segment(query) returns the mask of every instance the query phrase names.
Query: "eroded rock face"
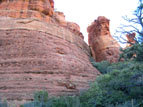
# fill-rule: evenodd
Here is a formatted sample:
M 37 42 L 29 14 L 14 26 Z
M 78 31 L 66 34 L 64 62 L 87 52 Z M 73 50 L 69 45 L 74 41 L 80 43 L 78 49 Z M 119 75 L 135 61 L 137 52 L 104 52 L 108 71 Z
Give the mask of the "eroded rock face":
M 52 16 L 54 11 L 54 4 L 53 0 L 2 0 L 0 4 L 0 16 L 6 16 L 16 18 L 37 18 L 41 20 L 49 22 L 50 20 L 50 16 Z
M 75 23 L 71 22 L 67 22 L 67 28 L 72 32 L 77 35 L 83 39 L 84 39 L 84 37 L 82 33 L 81 34 L 80 29 L 79 25 L 78 25 Z
M 89 33 L 88 35 L 88 39 L 89 45 L 91 49 L 92 53 L 94 59 L 98 62 L 105 60 L 109 61 L 110 62 L 117 62 L 118 60 L 120 51 L 119 50 L 120 46 L 115 39 L 114 40 L 110 33 L 109 26 L 109 19 L 108 19 L 103 16 L 99 16 L 87 29 L 88 33 Z
M 67 26 L 67 22 L 65 18 L 65 16 L 63 12 L 56 11 L 55 13 L 54 11 L 54 15 L 53 15 L 55 19 L 59 24 L 63 26 Z
M 127 43 L 126 47 L 128 47 L 133 46 L 131 45 L 136 43 L 135 39 L 136 33 L 131 33 L 126 35 L 127 39 Z
M 58 25 L 59 24 L 64 27 L 65 27 L 70 30 L 70 31 L 76 35 L 77 35 L 83 39 L 84 39 L 84 37 L 82 33 L 81 34 L 79 25 L 73 22 L 70 22 L 66 21 L 65 16 L 63 12 L 55 11 L 57 12 L 54 12 L 53 18 L 54 18 L 57 23 L 58 21 Z
M 70 30 L 67 26 L 68 25 L 64 26 L 59 23 L 54 23 L 57 21 L 52 17 L 52 13 L 46 16 L 51 18 L 51 22 L 44 20 L 38 16 L 33 17 L 29 17 L 26 12 L 21 14 L 19 11 L 23 10 L 29 11 L 29 9 L 25 6 L 29 6 L 28 2 L 32 3 L 33 8 L 39 8 L 33 13 L 38 12 L 35 14 L 42 12 L 43 8 L 52 9 L 53 7 L 48 0 L 12 0 L 14 1 L 3 0 L 0 4 L 0 65 L 0 97 L 7 100 L 10 104 L 14 104 L 18 105 L 24 103 L 25 101 L 29 101 L 33 99 L 33 93 L 40 90 L 44 90 L 48 91 L 50 96 L 78 94 L 80 90 L 84 90 L 89 88 L 89 83 L 94 81 L 99 73 L 91 64 L 89 61 L 90 54 L 90 50 L 87 44 L 83 40 L 80 36 Z M 15 15 L 12 17 L 12 13 L 8 12 L 7 9 L 10 11 L 13 10 Z M 17 8 L 15 8 L 13 4 L 17 5 Z M 72 25 L 75 27 L 80 28 L 76 25 Z M 6 12 L 2 10 L 6 9 Z M 39 5 L 40 7 L 36 6 Z

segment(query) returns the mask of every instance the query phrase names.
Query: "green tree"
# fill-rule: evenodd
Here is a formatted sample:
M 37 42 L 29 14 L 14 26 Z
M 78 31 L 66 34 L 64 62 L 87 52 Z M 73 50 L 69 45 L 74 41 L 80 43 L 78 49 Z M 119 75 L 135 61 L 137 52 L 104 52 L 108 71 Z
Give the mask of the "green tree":
M 143 83 L 143 63 L 141 62 L 133 61 L 129 61 L 127 62 L 121 62 L 116 65 L 116 64 L 111 65 L 113 66 L 109 66 L 111 71 L 106 74 L 101 75 L 98 77 L 93 85 L 88 91 L 84 93 L 80 96 L 81 100 L 81 102 L 84 102 L 84 106 L 82 107 L 119 107 L 117 106 L 124 107 L 133 107 L 128 105 L 140 105 L 135 107 L 140 107 L 138 106 L 143 105 Z M 127 105 L 129 106 L 124 106 Z
M 118 34 L 119 32 L 121 36 L 119 37 L 116 36 L 118 40 L 122 43 L 125 43 L 123 42 L 131 44 L 131 47 L 129 47 L 120 51 L 124 52 L 121 55 L 120 59 L 123 58 L 126 60 L 133 59 L 135 59 L 137 61 L 143 61 L 143 0 L 139 0 L 138 2 L 139 2 L 137 7 L 135 11 L 133 13 L 133 17 L 129 18 L 126 16 L 122 18 L 129 23 L 127 24 L 129 25 L 122 25 L 117 31 Z M 123 36 L 132 34 L 132 33 L 136 33 L 136 36 L 134 38 L 130 37 L 131 38 L 136 42 L 134 43 L 130 42 L 126 40 L 125 40 Z

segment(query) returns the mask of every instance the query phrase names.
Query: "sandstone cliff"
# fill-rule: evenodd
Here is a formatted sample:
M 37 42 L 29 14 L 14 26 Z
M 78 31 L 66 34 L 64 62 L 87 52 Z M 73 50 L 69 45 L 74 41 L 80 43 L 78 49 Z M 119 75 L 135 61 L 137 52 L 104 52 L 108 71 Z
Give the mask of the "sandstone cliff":
M 106 18 L 102 16 L 100 16 L 87 28 L 88 34 L 89 32 L 88 37 L 88 42 L 91 49 L 93 58 L 98 62 L 105 60 L 109 61 L 110 62 L 117 62 L 118 60 L 120 51 L 119 50 L 120 46 L 115 39 L 114 40 L 110 33 L 109 24 L 109 20 Z
M 44 90 L 48 91 L 50 96 L 56 95 L 75 94 L 81 90 L 89 88 L 89 83 L 95 80 L 99 72 L 93 67 L 89 61 L 90 54 L 90 50 L 87 44 L 83 40 L 83 36 L 78 25 L 74 23 L 65 21 L 63 13 L 58 12 L 54 12 L 54 2 L 51 0 L 1 0 L 0 5 L 0 76 L 0 95 L 3 99 L 7 99 L 9 103 L 14 104 L 14 103 L 19 104 L 23 103 L 23 102 L 32 100 L 33 96 L 33 93 L 39 90 Z

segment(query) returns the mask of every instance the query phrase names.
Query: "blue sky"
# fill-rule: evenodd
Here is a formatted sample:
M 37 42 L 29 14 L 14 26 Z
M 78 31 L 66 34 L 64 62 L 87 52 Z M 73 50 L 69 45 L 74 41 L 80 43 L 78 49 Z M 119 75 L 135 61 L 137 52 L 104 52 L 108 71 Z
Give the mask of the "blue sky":
M 86 30 L 88 26 L 89 25 L 99 16 L 104 16 L 110 19 L 110 30 L 112 35 L 113 35 L 115 30 L 123 21 L 122 16 L 129 15 L 131 15 L 134 10 L 135 10 L 137 6 L 138 0 L 54 0 L 55 4 L 55 7 L 57 11 L 59 11 L 64 12 L 67 21 L 71 21 L 76 23 L 79 24 L 80 28 L 81 28 L 81 32 L 82 32 L 85 38 L 84 40 L 87 42 L 88 38 L 87 30 Z

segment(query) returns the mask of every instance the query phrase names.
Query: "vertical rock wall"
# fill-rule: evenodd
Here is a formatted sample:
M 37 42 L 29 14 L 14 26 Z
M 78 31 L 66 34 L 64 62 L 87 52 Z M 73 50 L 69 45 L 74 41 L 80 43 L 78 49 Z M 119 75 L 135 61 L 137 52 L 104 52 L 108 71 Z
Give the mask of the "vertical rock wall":
M 109 20 L 103 16 L 99 16 L 87 29 L 88 33 L 89 33 L 88 35 L 88 39 L 89 45 L 91 49 L 93 58 L 98 62 L 105 60 L 109 61 L 110 62 L 117 62 L 118 60 L 120 51 L 119 50 L 120 46 L 115 39 L 114 40 L 110 33 L 109 24 Z
M 80 34 L 80 30 L 79 26 L 73 23 L 70 24 L 66 21 L 67 25 L 63 25 L 55 19 L 53 10 L 54 6 L 52 0 L 2 0 L 0 3 L 0 98 L 5 99 L 11 104 L 19 105 L 27 101 L 32 101 L 34 92 L 41 90 L 45 90 L 48 91 L 50 96 L 65 95 L 69 95 L 78 94 L 80 90 L 84 90 L 89 88 L 89 84 L 94 81 L 99 73 L 91 64 L 89 61 L 90 54 L 90 50 L 88 46 L 79 35 Z M 78 33 L 73 29 L 77 27 Z

